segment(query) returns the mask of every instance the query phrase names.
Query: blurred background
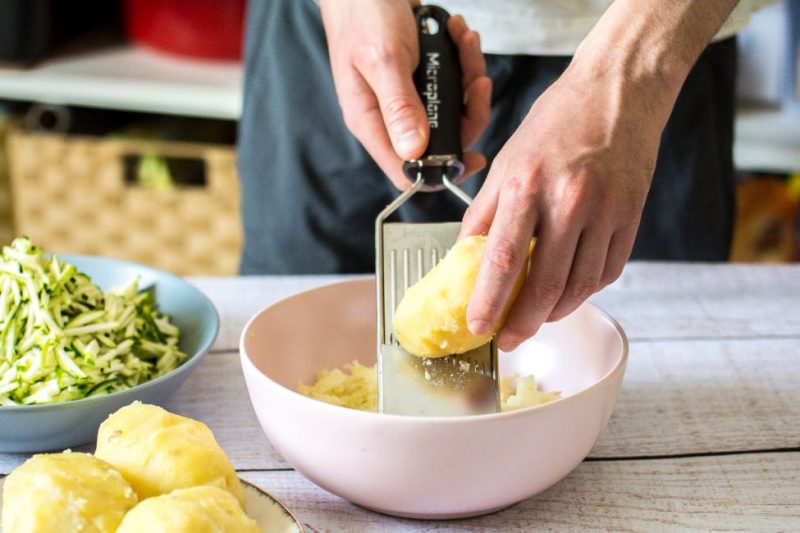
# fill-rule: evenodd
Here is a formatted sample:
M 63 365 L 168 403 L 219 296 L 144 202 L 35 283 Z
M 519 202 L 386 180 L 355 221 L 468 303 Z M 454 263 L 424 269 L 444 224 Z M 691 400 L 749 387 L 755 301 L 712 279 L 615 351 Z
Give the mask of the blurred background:
M 0 243 L 5 244 L 18 235 L 26 235 L 49 251 L 103 255 L 130 259 L 186 275 L 236 274 L 242 241 L 239 213 L 239 189 L 235 166 L 235 136 L 242 98 L 241 44 L 246 0 L 0 0 Z M 747 29 L 740 34 L 739 100 L 735 147 L 739 209 L 732 261 L 800 262 L 800 0 L 786 0 L 758 11 Z

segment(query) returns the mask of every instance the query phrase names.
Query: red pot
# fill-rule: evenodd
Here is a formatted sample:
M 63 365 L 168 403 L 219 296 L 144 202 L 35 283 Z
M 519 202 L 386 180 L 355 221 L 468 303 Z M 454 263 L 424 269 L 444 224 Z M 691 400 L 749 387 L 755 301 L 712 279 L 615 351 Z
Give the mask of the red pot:
M 242 58 L 243 28 L 246 4 L 246 0 L 125 0 L 126 28 L 129 38 L 137 43 L 170 53 L 200 58 L 236 60 Z

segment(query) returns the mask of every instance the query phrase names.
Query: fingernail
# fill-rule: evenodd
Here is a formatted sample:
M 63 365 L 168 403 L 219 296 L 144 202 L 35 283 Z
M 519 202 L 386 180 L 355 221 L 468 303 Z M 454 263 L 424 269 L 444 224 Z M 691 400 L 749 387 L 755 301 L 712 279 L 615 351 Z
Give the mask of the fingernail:
M 468 326 L 471 332 L 475 335 L 482 335 L 487 333 L 490 331 L 491 327 L 490 323 L 486 321 L 482 320 L 473 320 L 469 322 Z
M 419 129 L 411 129 L 413 130 L 408 130 L 395 137 L 395 145 L 400 155 L 405 155 L 416 152 L 420 147 L 423 140 L 423 135 Z

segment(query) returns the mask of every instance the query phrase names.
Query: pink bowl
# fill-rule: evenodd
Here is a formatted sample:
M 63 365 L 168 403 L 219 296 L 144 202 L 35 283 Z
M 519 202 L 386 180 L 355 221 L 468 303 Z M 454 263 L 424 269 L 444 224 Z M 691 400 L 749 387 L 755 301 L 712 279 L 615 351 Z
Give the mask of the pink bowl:
M 268 439 L 289 464 L 322 488 L 369 509 L 397 516 L 441 519 L 479 515 L 500 509 L 539 493 L 564 477 L 586 457 L 611 415 L 622 380 L 627 359 L 627 340 L 619 324 L 604 312 L 587 303 L 562 321 L 545 325 L 538 334 L 511 353 L 500 355 L 501 374 L 534 374 L 544 390 L 561 389 L 563 398 L 548 404 L 500 414 L 447 418 L 408 417 L 357 411 L 314 401 L 294 391 L 300 382 L 312 383 L 319 370 L 337 368 L 355 359 L 368 365 L 375 361 L 375 299 L 373 279 L 357 279 L 313 289 L 268 306 L 252 318 L 243 331 L 240 344 L 241 361 L 251 401 Z

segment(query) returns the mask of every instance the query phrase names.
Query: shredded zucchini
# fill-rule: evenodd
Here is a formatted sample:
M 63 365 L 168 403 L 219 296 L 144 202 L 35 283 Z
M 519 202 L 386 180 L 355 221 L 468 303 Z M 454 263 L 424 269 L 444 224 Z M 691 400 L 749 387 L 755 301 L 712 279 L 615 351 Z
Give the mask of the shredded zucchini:
M 4 246 L 0 258 L 0 405 L 20 405 L 62 402 L 121 391 L 168 373 L 188 358 L 179 348 L 180 333 L 167 316 L 157 310 L 153 293 L 138 288 L 139 278 L 134 279 L 123 287 L 104 292 L 85 274 L 53 255 L 48 257 L 26 237 L 19 237 L 9 246 Z

